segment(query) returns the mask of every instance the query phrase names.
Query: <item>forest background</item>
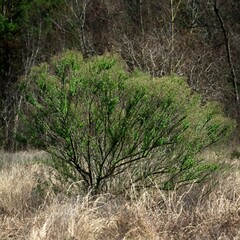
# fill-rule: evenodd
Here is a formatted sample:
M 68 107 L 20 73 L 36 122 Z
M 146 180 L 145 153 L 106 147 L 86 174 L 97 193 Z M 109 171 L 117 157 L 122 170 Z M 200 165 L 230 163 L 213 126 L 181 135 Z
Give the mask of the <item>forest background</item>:
M 20 127 L 19 116 L 24 104 L 22 92 L 19 86 L 20 79 L 27 78 L 31 67 L 41 62 L 47 61 L 52 56 L 66 49 L 77 50 L 81 52 L 85 58 L 95 55 L 100 55 L 106 52 L 116 52 L 124 59 L 130 72 L 136 68 L 147 72 L 154 77 L 174 74 L 186 77 L 186 81 L 193 90 L 201 94 L 205 101 L 214 100 L 219 102 L 227 115 L 239 121 L 239 108 L 240 102 L 239 97 L 240 55 L 239 51 L 240 35 L 240 2 L 236 0 L 171 0 L 167 1 L 151 0 L 121 0 L 117 1 L 109 0 L 53 0 L 13 1 L 1 0 L 0 11 L 0 135 L 1 145 L 8 150 L 16 150 L 20 148 L 24 148 L 24 144 L 17 143 L 16 135 Z

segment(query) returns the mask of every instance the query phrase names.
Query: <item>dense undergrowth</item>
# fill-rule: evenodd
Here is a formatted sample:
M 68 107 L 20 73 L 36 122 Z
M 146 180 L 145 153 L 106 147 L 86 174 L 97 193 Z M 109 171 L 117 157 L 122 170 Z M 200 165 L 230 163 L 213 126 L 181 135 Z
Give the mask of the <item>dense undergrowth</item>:
M 220 154 L 209 150 L 204 153 L 205 158 L 215 161 L 225 162 L 228 167 L 218 175 L 212 178 L 212 182 L 196 184 L 181 189 L 166 192 L 155 187 L 139 191 L 133 187 L 124 194 L 116 196 L 110 193 L 94 196 L 74 190 L 74 185 L 65 185 L 58 180 L 55 170 L 40 163 L 44 159 L 50 157 L 42 152 L 24 152 L 12 154 L 1 152 L 0 197 L 0 239 L 27 239 L 31 240 L 50 239 L 157 239 L 165 240 L 170 239 L 238 239 L 240 235 L 240 195 L 240 177 L 238 167 L 238 158 L 230 158 L 231 150 L 224 149 Z

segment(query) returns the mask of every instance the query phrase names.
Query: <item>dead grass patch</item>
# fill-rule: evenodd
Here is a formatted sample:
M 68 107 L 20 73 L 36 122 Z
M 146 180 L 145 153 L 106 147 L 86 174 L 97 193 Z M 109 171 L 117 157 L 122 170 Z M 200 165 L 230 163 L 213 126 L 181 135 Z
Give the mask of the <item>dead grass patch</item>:
M 231 160 L 232 169 L 219 176 L 219 184 L 206 195 L 209 185 L 193 185 L 177 191 L 165 192 L 158 189 L 152 189 L 144 190 L 140 193 L 133 188 L 128 194 L 128 197 L 122 196 L 115 197 L 110 194 L 100 195 L 96 197 L 86 196 L 82 194 L 76 194 L 69 197 L 62 193 L 57 196 L 50 186 L 46 184 L 52 172 L 44 166 L 32 162 L 27 164 L 17 163 L 1 169 L 0 178 L 0 239 L 16 239 L 39 240 L 61 239 L 108 240 L 129 240 L 136 239 L 165 240 L 174 239 L 178 240 L 197 239 L 240 239 L 240 176 L 236 161 Z

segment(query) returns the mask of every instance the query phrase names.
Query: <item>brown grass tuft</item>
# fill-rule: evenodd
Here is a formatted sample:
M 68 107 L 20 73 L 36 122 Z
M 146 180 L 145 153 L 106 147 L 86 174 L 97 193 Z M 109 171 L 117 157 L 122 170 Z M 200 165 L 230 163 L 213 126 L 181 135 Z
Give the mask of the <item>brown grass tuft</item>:
M 219 177 L 219 184 L 209 192 L 209 184 L 201 185 L 193 185 L 177 191 L 165 192 L 158 189 L 152 189 L 144 190 L 140 193 L 133 189 L 128 193 L 128 197 L 122 196 L 102 195 L 95 197 L 79 195 L 68 196 L 63 194 L 56 196 L 52 189 L 51 185 L 47 184 L 51 172 L 45 167 L 31 161 L 23 164 L 21 160 L 1 168 L 0 181 L 0 239 L 52 240 L 57 239 L 111 240 L 132 240 L 136 239 L 165 240 L 174 239 L 178 240 L 189 239 L 240 239 L 240 176 L 237 163 L 232 160 L 231 164 L 234 166 Z

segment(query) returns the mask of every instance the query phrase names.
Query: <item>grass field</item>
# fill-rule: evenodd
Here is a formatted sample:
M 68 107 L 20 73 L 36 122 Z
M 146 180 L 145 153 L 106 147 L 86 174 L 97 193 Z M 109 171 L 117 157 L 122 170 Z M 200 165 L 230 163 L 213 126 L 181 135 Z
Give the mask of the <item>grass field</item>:
M 41 159 L 49 157 L 44 153 L 36 151 L 28 152 L 21 152 L 13 154 L 0 152 L 0 239 L 19 239 L 40 240 L 65 239 L 70 240 L 81 239 L 85 240 L 96 239 L 102 240 L 113 239 L 117 240 L 124 239 L 168 240 L 173 239 L 240 239 L 240 177 L 237 158 L 230 159 L 230 150 L 218 154 L 212 151 L 205 152 L 205 157 L 216 161 L 225 159 L 227 164 L 226 170 L 215 176 L 211 182 L 199 185 L 192 185 L 178 191 L 164 192 L 158 189 L 147 189 L 140 192 L 135 191 L 134 187 L 124 195 L 114 197 L 111 193 L 94 197 L 84 195 L 78 192 L 74 192 L 74 185 L 67 186 L 58 181 L 54 170 L 39 163 Z M 212 185 L 215 181 L 219 183 L 213 187 Z M 71 192 L 71 196 L 67 193 Z

